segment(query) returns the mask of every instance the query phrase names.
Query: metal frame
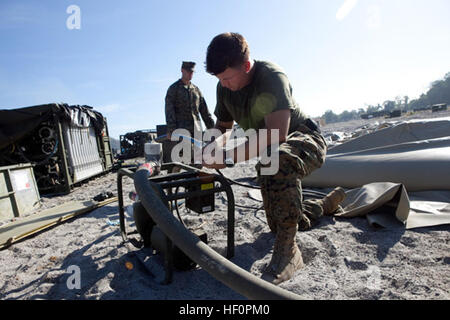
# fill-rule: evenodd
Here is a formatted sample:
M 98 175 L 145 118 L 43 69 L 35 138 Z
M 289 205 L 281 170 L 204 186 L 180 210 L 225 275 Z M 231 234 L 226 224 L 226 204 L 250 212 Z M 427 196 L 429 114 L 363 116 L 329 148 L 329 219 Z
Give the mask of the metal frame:
M 149 181 L 152 187 L 158 189 L 161 200 L 165 203 L 168 209 L 170 201 L 192 197 L 211 194 L 218 192 L 226 192 L 228 202 L 227 219 L 227 252 L 226 257 L 231 259 L 234 255 L 234 243 L 235 205 L 234 196 L 230 184 L 223 176 L 216 174 L 205 173 L 196 168 L 180 163 L 167 163 L 162 165 L 161 170 L 168 170 L 169 172 L 175 167 L 180 167 L 188 171 L 186 172 L 176 173 L 172 173 L 162 176 L 151 177 Z M 125 227 L 122 181 L 122 176 L 134 177 L 134 173 L 127 169 L 120 169 L 118 172 L 118 189 L 119 207 L 120 227 L 123 240 L 127 241 L 127 235 Z M 201 183 L 213 183 L 218 181 L 221 186 L 214 186 L 214 188 L 206 190 L 191 191 L 173 194 L 171 189 L 175 187 L 195 185 Z M 167 194 L 163 191 L 166 190 Z
M 155 188 L 156 184 L 150 181 L 148 170 L 138 170 L 134 173 L 127 169 L 119 170 L 118 177 L 119 207 L 121 222 L 121 230 L 122 236 L 126 241 L 126 234 L 124 220 L 122 186 L 122 177 L 127 176 L 133 179 L 136 190 L 146 211 L 168 238 L 191 259 L 201 266 L 205 270 L 215 278 L 237 292 L 250 299 L 268 300 L 285 299 L 300 300 L 301 296 L 270 283 L 260 278 L 241 268 L 223 257 L 188 230 L 171 214 L 159 196 L 156 195 L 157 188 Z M 172 163 L 171 165 L 176 165 L 193 170 L 196 169 L 191 167 Z

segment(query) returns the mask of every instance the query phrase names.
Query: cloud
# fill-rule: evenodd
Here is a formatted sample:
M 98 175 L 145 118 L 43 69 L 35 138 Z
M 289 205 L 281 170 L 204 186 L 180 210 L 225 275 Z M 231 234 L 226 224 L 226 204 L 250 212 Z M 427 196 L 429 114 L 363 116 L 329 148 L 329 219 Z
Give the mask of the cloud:
M 358 0 L 345 0 L 345 1 L 342 5 L 338 10 L 336 14 L 336 19 L 339 21 L 341 21 L 347 17 L 347 16 L 352 10 L 356 5 L 358 2 Z

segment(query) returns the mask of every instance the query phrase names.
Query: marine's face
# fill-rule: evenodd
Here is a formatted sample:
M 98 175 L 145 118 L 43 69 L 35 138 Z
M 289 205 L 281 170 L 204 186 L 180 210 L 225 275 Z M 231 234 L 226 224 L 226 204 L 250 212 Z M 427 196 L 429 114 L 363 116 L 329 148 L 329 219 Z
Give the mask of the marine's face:
M 220 82 L 222 86 L 231 90 L 232 91 L 237 91 L 241 89 L 247 85 L 249 81 L 248 76 L 248 72 L 245 64 L 240 65 L 242 66 L 230 68 L 225 69 L 222 73 L 216 75 Z
M 181 70 L 182 72 L 182 79 L 186 81 L 190 81 L 192 80 L 194 71 L 192 70 L 187 70 L 182 68 Z

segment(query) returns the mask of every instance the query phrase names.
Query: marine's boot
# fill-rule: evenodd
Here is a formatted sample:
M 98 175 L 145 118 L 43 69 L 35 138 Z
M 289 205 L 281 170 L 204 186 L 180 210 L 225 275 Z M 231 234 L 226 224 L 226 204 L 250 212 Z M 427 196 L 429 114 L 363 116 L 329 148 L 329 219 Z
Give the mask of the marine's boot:
M 262 176 L 264 177 L 259 177 L 259 181 L 261 188 L 261 194 L 263 199 L 263 203 L 266 215 L 267 222 L 270 229 L 272 233 L 276 233 L 277 227 L 276 229 L 276 224 L 274 220 L 271 216 L 272 209 L 271 206 L 273 205 L 273 201 L 269 198 L 269 186 L 266 180 L 266 177 Z
M 344 189 L 340 187 L 338 187 L 328 194 L 322 199 L 320 200 L 322 203 L 323 211 L 323 215 L 331 215 L 339 208 L 340 210 L 340 205 L 344 200 L 346 196 Z
M 295 239 L 297 228 L 296 223 L 291 224 L 277 224 L 277 231 L 272 258 L 269 264 L 264 271 L 262 278 L 263 279 L 276 285 L 292 278 L 292 277 L 296 271 L 304 266 L 302 256 Z
M 306 231 L 310 229 L 318 224 L 322 216 L 327 216 L 335 214 L 340 211 L 342 211 L 340 204 L 345 199 L 346 195 L 344 191 L 341 187 L 338 187 L 321 199 L 308 199 L 303 201 L 302 208 L 302 213 L 299 217 L 298 222 L 298 229 L 301 231 Z

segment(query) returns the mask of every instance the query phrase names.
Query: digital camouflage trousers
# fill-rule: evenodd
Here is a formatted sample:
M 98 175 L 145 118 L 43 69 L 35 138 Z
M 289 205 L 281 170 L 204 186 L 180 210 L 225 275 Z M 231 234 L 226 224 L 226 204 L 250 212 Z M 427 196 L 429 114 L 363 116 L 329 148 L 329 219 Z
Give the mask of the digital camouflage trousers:
M 327 148 L 326 143 L 321 134 L 305 126 L 298 131 L 293 132 L 289 134 L 286 141 L 279 146 L 279 169 L 277 173 L 273 175 L 261 175 L 261 168 L 265 166 L 260 162 L 256 165 L 262 196 L 268 224 L 272 232 L 276 233 L 278 228 L 288 228 L 298 224 L 298 230 L 306 230 L 315 225 L 323 214 L 323 208 L 313 199 L 302 201 L 302 186 L 301 182 L 302 178 L 308 175 L 313 171 L 321 167 L 325 160 Z

